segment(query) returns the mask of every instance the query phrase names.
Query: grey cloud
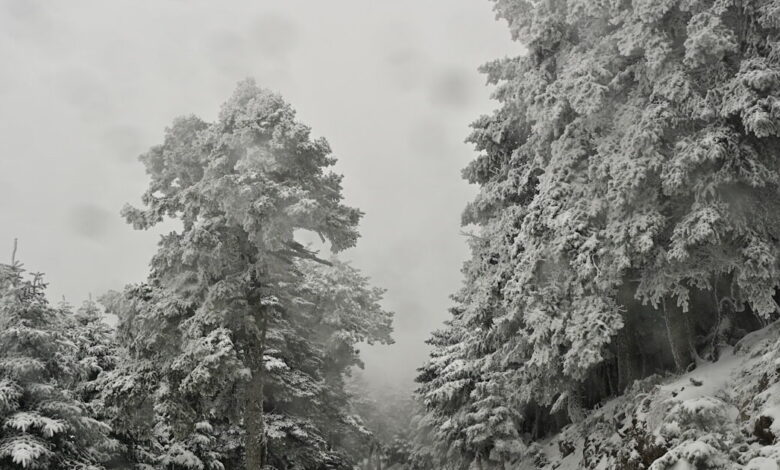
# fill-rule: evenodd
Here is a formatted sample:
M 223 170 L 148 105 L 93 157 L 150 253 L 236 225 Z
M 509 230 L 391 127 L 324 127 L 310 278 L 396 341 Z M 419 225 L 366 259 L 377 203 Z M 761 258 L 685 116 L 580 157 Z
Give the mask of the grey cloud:
M 18 189 L 13 183 L 12 181 L 6 179 L 0 174 L 0 208 L 13 207 L 12 200 L 13 202 L 13 198 L 19 194 Z
M 107 210 L 92 204 L 81 204 L 72 208 L 68 214 L 68 223 L 72 231 L 76 234 L 82 237 L 97 241 L 103 239 L 110 231 L 112 218 L 117 217 Z
M 142 133 L 137 127 L 126 125 L 116 125 L 108 128 L 100 134 L 101 142 L 108 153 L 110 157 L 114 157 L 124 162 L 131 163 L 135 163 L 139 155 L 146 150 Z
M 439 72 L 431 85 L 430 94 L 430 99 L 433 104 L 459 108 L 469 105 L 473 98 L 473 91 L 472 80 L 476 72 L 461 68 L 448 68 Z
M 426 72 L 427 62 L 422 54 L 410 47 L 393 48 L 385 57 L 389 77 L 397 87 L 403 90 L 409 90 L 419 85 L 422 81 Z
M 419 152 L 428 156 L 435 156 L 447 152 L 449 143 L 451 137 L 440 123 L 435 120 L 425 120 L 416 124 L 410 132 L 408 138 L 408 142 L 411 150 Z
M 57 7 L 51 4 L 43 5 L 37 0 L 5 0 L 0 2 L 0 34 L 6 35 L 5 41 L 16 47 L 23 45 L 30 47 L 25 52 L 33 55 L 46 49 L 57 50 L 56 38 L 62 27 L 53 21 L 53 16 L 50 10 Z
M 254 41 L 261 52 L 267 57 L 279 59 L 286 59 L 299 43 L 299 34 L 298 27 L 290 20 L 286 17 L 276 14 L 267 14 L 260 17 L 255 23 L 249 39 Z
M 207 39 L 206 50 L 208 56 L 218 71 L 230 76 L 236 76 L 247 75 L 249 69 L 247 61 L 247 48 L 244 38 L 235 32 L 226 30 L 217 32 Z
M 78 110 L 83 118 L 87 120 L 98 120 L 112 114 L 114 107 L 110 94 L 97 72 L 84 68 L 72 68 L 49 78 L 58 83 L 68 104 Z
M 257 76 L 261 81 L 272 78 L 282 78 L 290 76 L 288 60 L 290 54 L 298 43 L 298 31 L 296 25 L 284 17 L 270 14 L 261 17 L 251 25 L 248 31 L 221 30 L 214 33 L 206 40 L 205 48 L 207 55 L 218 71 L 235 81 L 246 76 Z
M 9 90 L 12 90 L 16 85 L 15 80 L 8 74 L 0 74 L 0 96 L 3 96 L 9 93 Z M 0 56 L 2 55 L 0 50 Z
M 421 45 L 424 43 L 417 28 L 413 25 L 405 21 L 392 21 L 377 32 L 377 49 L 382 52 L 383 65 L 387 76 L 393 84 L 403 91 L 407 91 L 421 85 L 424 81 L 425 77 L 430 71 L 430 61 Z
M 0 5 L 5 7 L 4 10 L 10 17 L 18 21 L 27 22 L 35 21 L 39 20 L 45 16 L 45 11 L 39 3 L 39 2 L 32 0 L 6 0 Z

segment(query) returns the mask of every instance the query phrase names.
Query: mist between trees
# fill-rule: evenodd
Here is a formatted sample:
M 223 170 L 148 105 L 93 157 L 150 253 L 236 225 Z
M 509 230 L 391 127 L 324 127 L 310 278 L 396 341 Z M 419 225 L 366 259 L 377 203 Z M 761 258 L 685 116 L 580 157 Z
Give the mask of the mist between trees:
M 126 206 L 121 213 L 135 229 L 148 229 L 169 218 L 181 226 L 161 238 L 146 279 L 75 307 L 47 302 L 43 275 L 26 271 L 15 255 L 0 270 L 0 465 L 10 469 L 510 469 L 514 468 L 685 469 L 780 469 L 780 340 L 777 333 L 780 235 L 780 0 L 493 0 L 493 8 L 528 54 L 487 63 L 481 70 L 495 89 L 496 111 L 474 121 L 469 139 L 477 151 L 462 176 L 480 191 L 462 213 L 472 257 L 463 265 L 463 286 L 453 297 L 452 318 L 430 336 L 431 358 L 419 367 L 418 390 L 376 390 L 360 378 L 360 344 L 392 344 L 392 314 L 382 307 L 383 290 L 337 255 L 358 242 L 361 211 L 345 203 L 328 142 L 314 137 L 283 98 L 248 80 L 239 83 L 213 123 L 191 115 L 174 120 L 162 141 L 140 157 L 150 180 L 140 208 Z M 295 240 L 302 230 L 318 236 L 326 247 L 323 255 Z M 115 329 L 104 322 L 106 313 L 119 319 Z

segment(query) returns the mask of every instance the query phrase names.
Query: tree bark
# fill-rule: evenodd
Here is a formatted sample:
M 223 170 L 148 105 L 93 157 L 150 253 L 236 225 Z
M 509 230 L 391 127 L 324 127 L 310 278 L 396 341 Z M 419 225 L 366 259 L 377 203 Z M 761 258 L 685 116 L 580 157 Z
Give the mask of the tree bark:
M 541 437 L 541 418 L 538 405 L 534 405 L 534 421 L 532 430 L 531 434 L 532 440 L 536 440 Z
M 625 325 L 623 330 L 618 333 L 617 344 L 618 381 L 618 394 L 623 391 L 632 383 L 635 378 L 633 372 L 631 353 L 632 353 L 630 342 L 628 338 L 630 334 Z
M 479 452 L 476 456 L 475 460 L 476 468 L 477 470 L 481 470 L 483 469 L 481 455 Z
M 718 294 L 718 279 L 716 276 L 712 289 L 712 296 L 717 314 L 717 319 L 714 327 L 712 331 L 712 337 L 710 343 L 710 356 L 708 359 L 715 361 L 718 359 L 718 342 L 720 330 L 724 315 L 721 299 Z
M 613 396 L 618 394 L 619 390 L 614 387 L 612 376 L 612 364 L 605 364 L 604 368 L 605 372 L 604 377 L 605 375 L 605 380 L 607 388 L 607 392 L 608 396 Z
M 681 307 L 679 307 L 673 299 L 664 299 L 662 305 L 667 334 L 671 350 L 677 371 L 682 373 L 693 362 L 694 356 L 691 350 L 690 333 L 687 320 Z
M 636 335 L 637 323 L 635 317 L 636 313 L 635 309 L 642 308 L 636 300 L 634 296 L 635 292 L 627 283 L 618 291 L 617 301 L 623 312 L 622 316 L 624 324 L 622 329 L 617 333 L 616 344 L 616 349 L 618 373 L 618 394 L 626 389 L 636 380 L 641 378 L 638 372 L 637 355 L 639 348 L 636 339 Z
M 260 333 L 260 341 L 256 348 L 250 347 L 249 352 L 251 377 L 245 398 L 245 405 L 244 409 L 246 428 L 245 451 L 245 461 L 247 470 L 262 470 L 266 464 L 266 454 L 267 446 L 263 408 L 264 398 L 264 353 L 268 320 L 267 315 L 263 315 Z

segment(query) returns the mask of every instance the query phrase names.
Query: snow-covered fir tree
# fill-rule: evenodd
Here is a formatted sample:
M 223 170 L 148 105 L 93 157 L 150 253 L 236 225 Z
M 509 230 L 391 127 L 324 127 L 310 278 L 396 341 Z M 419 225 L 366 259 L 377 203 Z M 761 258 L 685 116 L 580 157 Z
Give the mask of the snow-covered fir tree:
M 100 414 L 101 405 L 97 399 L 100 394 L 102 385 L 99 381 L 100 376 L 111 371 L 116 367 L 119 360 L 114 329 L 105 321 L 105 317 L 99 305 L 90 297 L 74 312 L 69 304 L 65 303 L 59 308 L 64 315 L 67 322 L 65 331 L 77 347 L 76 356 L 81 368 L 82 375 L 77 378 L 77 390 L 81 400 L 93 407 L 93 413 Z
M 70 335 L 71 318 L 66 313 L 49 305 L 44 295 L 45 285 L 40 274 L 25 276 L 18 262 L 10 265 L 0 265 L 0 467 L 10 469 L 43 469 L 47 470 L 102 469 L 104 463 L 111 460 L 118 443 L 109 437 L 110 426 L 94 418 L 79 388 L 80 379 L 88 375 L 93 364 L 82 363 L 79 351 L 83 343 L 75 343 Z
M 117 409 L 115 427 L 128 443 L 127 461 L 134 464 L 172 468 L 335 468 L 351 468 L 351 458 L 344 449 L 367 431 L 350 413 L 343 379 L 350 367 L 360 364 L 356 343 L 390 342 L 391 314 L 381 307 L 382 290 L 372 288 L 358 270 L 336 260 L 324 261 L 294 239 L 295 231 L 304 230 L 318 234 L 336 252 L 355 245 L 360 211 L 342 204 L 341 176 L 327 170 L 335 163 L 326 140 L 310 138 L 310 129 L 296 121 L 294 110 L 279 97 L 245 80 L 224 105 L 217 121 L 209 124 L 196 117 L 178 118 L 166 132 L 164 142 L 141 157 L 152 181 L 143 197 L 144 209 L 126 208 L 123 215 L 137 228 L 149 228 L 168 216 L 181 222 L 181 229 L 162 238 L 147 282 L 108 297 L 107 308 L 119 318 L 119 335 L 127 357 L 107 381 L 106 402 Z
M 464 224 L 475 224 L 471 257 L 464 267 L 465 281 L 448 327 L 433 337 L 434 353 L 420 376 L 420 396 L 428 411 L 421 419 L 424 434 L 435 441 L 434 468 L 503 468 L 534 452 L 534 441 L 568 423 L 583 420 L 588 409 L 650 374 L 669 370 L 684 371 L 718 357 L 719 348 L 777 317 L 775 293 L 780 281 L 780 197 L 780 3 L 774 0 L 495 0 L 495 10 L 529 51 L 524 56 L 495 61 L 483 67 L 501 107 L 476 121 L 470 140 L 481 154 L 463 171 L 465 179 L 480 186 L 480 193 L 464 212 Z

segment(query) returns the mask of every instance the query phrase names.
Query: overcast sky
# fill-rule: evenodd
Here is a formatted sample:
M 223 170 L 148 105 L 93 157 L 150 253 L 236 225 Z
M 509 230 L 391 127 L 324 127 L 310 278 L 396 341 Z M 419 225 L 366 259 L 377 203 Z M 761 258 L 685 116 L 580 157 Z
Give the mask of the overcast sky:
M 385 305 L 396 312 L 395 346 L 366 349 L 367 378 L 408 383 L 425 357 L 424 339 L 448 317 L 449 297 L 460 285 L 460 267 L 468 254 L 459 226 L 460 211 L 476 191 L 460 178 L 460 170 L 474 155 L 472 147 L 463 143 L 470 121 L 494 108 L 484 77 L 475 70 L 484 62 L 521 52 L 521 46 L 511 41 L 505 23 L 496 21 L 488 0 L 298 1 L 66 1 L 0 0 L 0 261 L 9 261 L 13 238 L 19 237 L 19 256 L 29 270 L 46 272 L 52 300 L 65 295 L 71 303 L 144 279 L 160 232 L 136 232 L 118 216 L 124 202 L 137 203 L 148 181 L 136 156 L 161 140 L 164 128 L 177 116 L 192 113 L 211 121 L 238 81 L 253 76 L 260 85 L 278 91 L 297 109 L 299 119 L 312 127 L 314 136 L 326 136 L 339 160 L 347 202 L 364 210 L 359 246 L 343 255 L 388 290 Z

